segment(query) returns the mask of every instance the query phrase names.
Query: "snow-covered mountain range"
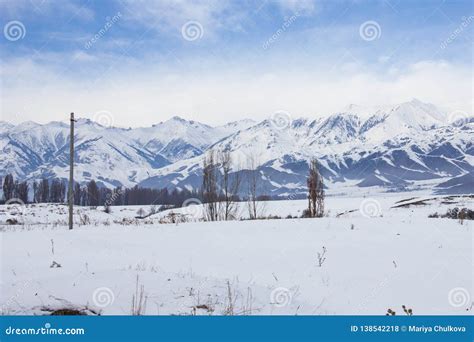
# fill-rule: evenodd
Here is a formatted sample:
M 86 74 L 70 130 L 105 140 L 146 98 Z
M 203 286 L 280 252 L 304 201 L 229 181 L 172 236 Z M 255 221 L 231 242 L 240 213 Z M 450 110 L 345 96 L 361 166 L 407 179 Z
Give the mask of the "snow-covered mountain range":
M 282 112 L 260 122 L 247 119 L 216 127 L 176 117 L 149 127 L 129 129 L 105 127 L 86 119 L 77 120 L 75 135 L 76 147 L 75 164 L 75 179 L 81 183 L 93 179 L 108 187 L 141 185 L 139 186 L 198 189 L 201 183 L 202 159 L 208 149 L 232 151 L 236 170 L 247 170 L 251 159 L 257 165 L 260 176 L 260 193 L 276 196 L 290 196 L 304 193 L 306 184 L 307 161 L 314 156 L 319 160 L 328 190 L 353 189 L 377 186 L 393 191 L 412 188 L 429 187 L 438 192 L 473 193 L 474 147 L 474 119 L 466 116 L 452 123 L 448 114 L 431 105 L 415 99 L 398 105 L 371 109 L 350 105 L 340 112 L 323 118 L 313 119 L 291 117 Z M 69 128 L 67 124 L 56 122 L 45 124 L 26 122 L 16 125 L 0 121 L 0 177 L 12 172 L 16 179 L 30 181 L 41 178 L 68 178 L 69 142 Z

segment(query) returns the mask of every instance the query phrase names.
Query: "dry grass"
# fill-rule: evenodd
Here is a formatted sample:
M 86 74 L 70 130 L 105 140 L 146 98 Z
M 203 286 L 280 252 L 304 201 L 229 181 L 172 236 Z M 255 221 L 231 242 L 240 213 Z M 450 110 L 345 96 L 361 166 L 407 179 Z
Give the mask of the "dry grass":
M 139 277 L 137 274 L 136 282 L 136 286 L 135 293 L 132 298 L 131 313 L 131 315 L 135 316 L 139 316 L 143 315 L 146 311 L 146 306 L 148 298 L 146 294 L 144 289 L 144 285 L 139 285 Z

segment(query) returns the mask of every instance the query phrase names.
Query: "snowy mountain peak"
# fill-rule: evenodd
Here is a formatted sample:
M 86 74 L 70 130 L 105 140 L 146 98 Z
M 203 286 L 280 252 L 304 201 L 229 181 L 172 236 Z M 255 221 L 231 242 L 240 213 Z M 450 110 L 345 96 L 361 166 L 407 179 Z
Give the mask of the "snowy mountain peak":
M 108 121 L 104 120 L 104 122 L 96 121 L 92 120 L 88 118 L 76 118 L 75 121 L 75 126 L 79 128 L 80 127 L 82 127 L 82 129 L 88 129 L 94 131 L 99 131 L 106 130 L 110 131 L 117 130 L 125 130 L 124 128 L 114 127 L 115 126 L 110 126 Z M 69 123 L 65 124 L 63 124 L 67 127 L 69 127 Z M 51 124 L 50 122 L 48 125 Z
M 440 111 L 437 107 L 432 104 L 422 102 L 416 99 L 412 99 L 411 101 L 400 104 L 392 109 L 389 115 L 399 117 L 405 125 L 416 128 L 429 129 L 435 127 L 444 125 L 446 122 L 446 114 Z
M 0 121 L 0 134 L 4 132 L 5 131 L 12 129 L 14 127 L 15 127 L 14 125 L 5 121 Z
M 21 123 L 15 126 L 15 130 L 18 131 L 28 130 L 31 129 L 42 126 L 42 125 L 33 121 L 29 120 Z
M 380 106 L 364 106 L 356 104 L 349 104 L 339 111 L 339 113 L 346 113 L 356 115 L 362 118 L 366 118 L 374 114 L 379 111 L 384 109 L 384 107 Z
M 240 120 L 229 122 L 221 126 L 221 127 L 226 128 L 243 128 L 243 127 L 247 128 L 251 126 L 256 124 L 256 121 L 255 121 L 251 119 L 244 119 Z
M 410 101 L 406 102 L 400 104 L 399 107 L 404 107 L 402 106 L 410 107 L 414 110 L 424 111 L 424 112 L 428 113 L 432 116 L 438 117 L 436 118 L 438 119 L 442 119 L 446 116 L 445 115 L 438 107 L 433 104 L 425 102 L 423 102 L 420 100 L 416 98 L 412 98 Z
M 75 126 L 90 126 L 105 127 L 94 121 L 90 119 L 86 118 L 77 118 L 75 124 Z
M 420 130 L 422 131 L 429 130 L 446 125 L 446 114 L 441 111 L 435 106 L 431 104 L 423 102 L 417 99 L 414 99 L 397 105 L 388 110 L 380 110 L 365 121 L 362 126 L 360 132 L 366 139 L 374 142 L 379 141 L 383 141 L 401 135 L 417 134 Z
M 343 108 L 340 112 L 343 113 L 349 113 L 357 115 L 365 114 L 371 112 L 373 113 L 373 108 L 371 108 L 352 103 L 344 107 Z
M 418 99 L 416 98 L 410 98 L 412 99 L 408 102 L 411 104 L 415 106 L 423 106 L 427 104 L 425 103 L 424 103 Z
M 189 124 L 193 124 L 196 123 L 196 122 L 192 120 L 188 120 L 183 118 L 179 116 L 174 116 L 164 122 L 165 123 L 177 123 L 185 125 Z
M 339 113 L 331 116 L 324 120 L 317 129 L 315 133 L 317 137 L 317 141 L 320 143 L 324 143 L 328 144 L 335 143 L 341 143 L 349 141 L 354 139 L 357 135 L 359 131 L 360 127 L 360 120 L 359 116 L 352 114 L 343 113 Z
M 184 123 L 189 121 L 179 116 L 176 115 L 172 117 L 168 120 L 171 121 L 176 121 Z

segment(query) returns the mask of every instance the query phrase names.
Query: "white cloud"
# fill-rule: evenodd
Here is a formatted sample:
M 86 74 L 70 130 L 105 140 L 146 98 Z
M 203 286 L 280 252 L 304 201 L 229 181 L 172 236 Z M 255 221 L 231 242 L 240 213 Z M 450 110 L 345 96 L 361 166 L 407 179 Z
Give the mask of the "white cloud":
M 187 21 L 198 21 L 203 27 L 205 36 L 214 36 L 218 31 L 223 30 L 238 31 L 242 30 L 242 24 L 246 19 L 245 12 L 239 9 L 238 2 L 231 1 L 207 0 L 197 0 L 193 1 L 177 0 L 145 1 L 130 0 L 121 1 L 124 6 L 125 18 L 137 22 L 141 25 L 149 29 L 168 32 L 173 31 L 176 35 L 181 34 L 181 28 Z
M 74 111 L 80 116 L 92 118 L 94 113 L 101 110 L 109 111 L 114 114 L 116 124 L 122 126 L 137 126 L 150 125 L 176 115 L 205 122 L 216 124 L 248 117 L 261 120 L 278 110 L 288 111 L 294 116 L 314 117 L 339 110 L 349 103 L 368 105 L 392 104 L 408 100 L 414 97 L 453 110 L 472 112 L 472 71 L 469 67 L 457 66 L 441 61 L 421 61 L 403 69 L 393 69 L 383 74 L 373 71 L 362 71 L 351 68 L 342 75 L 340 69 L 330 71 L 295 68 L 291 73 L 282 69 L 258 72 L 242 68 L 232 68 L 225 70 L 206 69 L 201 72 L 187 72 L 177 69 L 159 69 L 148 63 L 146 68 L 112 70 L 99 79 L 87 74 L 73 78 L 60 70 L 24 59 L 11 61 L 3 66 L 1 77 L 4 81 L 2 110 L 3 120 L 14 122 L 33 120 L 41 122 L 66 119 L 68 112 Z M 79 54 L 77 58 L 86 59 L 90 57 Z

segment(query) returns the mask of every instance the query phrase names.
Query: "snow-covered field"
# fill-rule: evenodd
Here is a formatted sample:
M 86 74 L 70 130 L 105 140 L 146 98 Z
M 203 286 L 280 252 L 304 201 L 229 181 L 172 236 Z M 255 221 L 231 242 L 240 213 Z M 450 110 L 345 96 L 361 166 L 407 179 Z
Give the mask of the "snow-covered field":
M 66 206 L 39 204 L 16 208 L 0 206 L 0 220 L 13 216 L 20 217 L 21 225 L 1 225 L 1 288 L 0 303 L 3 314 L 47 314 L 58 309 L 72 308 L 90 313 L 127 315 L 131 314 L 168 315 L 276 314 L 280 315 L 385 314 L 389 308 L 404 316 L 403 304 L 415 314 L 471 314 L 473 306 L 473 246 L 472 221 L 461 222 L 451 219 L 427 218 L 433 212 L 444 213 L 449 207 L 473 207 L 474 199 L 470 197 L 439 197 L 409 193 L 405 194 L 378 194 L 373 197 L 328 197 L 326 203 L 327 217 L 316 219 L 275 219 L 248 221 L 200 222 L 201 206 L 192 205 L 172 211 L 186 216 L 187 223 L 169 223 L 170 211 L 161 212 L 144 219 L 135 219 L 139 208 L 149 211 L 149 206 L 114 207 L 109 215 L 101 209 L 76 208 L 74 231 L 67 230 L 67 210 Z M 261 215 L 300 216 L 306 205 L 306 200 L 264 202 Z M 416 203 L 394 209 L 398 201 L 418 197 L 401 204 Z M 239 213 L 245 218 L 246 212 L 244 204 Z

